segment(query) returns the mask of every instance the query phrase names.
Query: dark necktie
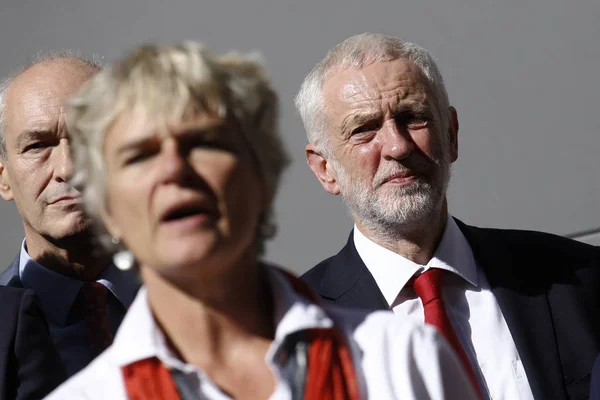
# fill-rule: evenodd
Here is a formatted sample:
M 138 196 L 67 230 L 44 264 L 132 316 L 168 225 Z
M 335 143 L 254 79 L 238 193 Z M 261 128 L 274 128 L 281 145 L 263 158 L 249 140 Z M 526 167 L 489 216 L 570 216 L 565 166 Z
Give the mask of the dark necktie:
M 99 355 L 103 351 L 111 344 L 113 339 L 108 320 L 107 307 L 107 288 L 103 285 L 97 282 L 85 282 L 79 291 L 83 295 L 84 303 L 84 316 L 90 353 L 92 359 Z
M 435 326 L 438 330 L 446 339 L 459 357 L 480 399 L 481 396 L 472 366 L 464 350 L 457 337 L 446 311 L 442 297 L 442 293 L 444 270 L 434 268 L 426 271 L 419 275 L 413 282 L 415 291 L 421 300 L 424 308 L 425 323 Z

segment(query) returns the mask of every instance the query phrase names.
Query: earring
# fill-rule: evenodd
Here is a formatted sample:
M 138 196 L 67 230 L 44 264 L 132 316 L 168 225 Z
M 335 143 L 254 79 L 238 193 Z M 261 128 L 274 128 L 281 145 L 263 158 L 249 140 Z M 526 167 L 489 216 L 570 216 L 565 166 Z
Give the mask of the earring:
M 264 222 L 260 224 L 258 229 L 259 231 L 259 236 L 262 238 L 267 239 L 271 238 L 275 235 L 277 228 L 275 224 L 271 222 L 264 221 Z
M 133 266 L 135 261 L 132 253 L 127 250 L 123 250 L 116 252 L 113 256 L 113 262 L 118 269 L 124 271 L 131 269 Z M 112 244 L 116 246 L 121 243 L 120 238 L 116 236 L 112 236 L 111 239 Z
M 131 251 L 123 250 L 118 252 L 113 255 L 113 262 L 118 269 L 124 271 L 130 270 L 134 264 L 134 257 Z

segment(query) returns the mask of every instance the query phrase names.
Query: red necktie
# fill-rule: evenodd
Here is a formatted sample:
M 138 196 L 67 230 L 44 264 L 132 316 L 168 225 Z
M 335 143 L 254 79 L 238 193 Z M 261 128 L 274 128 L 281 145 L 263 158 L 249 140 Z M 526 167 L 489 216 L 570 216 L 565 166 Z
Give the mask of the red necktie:
M 414 287 L 415 291 L 423 303 L 425 319 L 425 323 L 435 326 L 453 348 L 459 357 L 480 399 L 481 396 L 475 375 L 470 362 L 463 348 L 458 339 L 446 312 L 442 296 L 442 291 L 444 271 L 440 269 L 429 269 L 414 279 Z
M 87 333 L 88 342 L 92 359 L 99 355 L 103 351 L 111 344 L 113 339 L 108 322 L 107 311 L 107 288 L 103 285 L 97 282 L 85 282 L 79 291 L 83 295 L 84 301 L 84 316 Z

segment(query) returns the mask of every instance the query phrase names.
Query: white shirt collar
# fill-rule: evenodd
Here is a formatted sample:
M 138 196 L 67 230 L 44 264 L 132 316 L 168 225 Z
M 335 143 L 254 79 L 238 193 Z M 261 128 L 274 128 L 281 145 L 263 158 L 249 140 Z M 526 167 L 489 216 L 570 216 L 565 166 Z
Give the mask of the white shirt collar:
M 73 305 L 81 287 L 84 282 L 58 273 L 43 266 L 31 258 L 27 250 L 25 238 L 21 246 L 19 266 L 19 277 L 24 287 L 32 289 L 36 292 L 46 316 L 51 325 L 63 326 Z M 126 309 L 131 305 L 139 286 L 137 275 L 134 271 L 122 272 L 111 263 L 102 273 L 97 281 L 107 287 Z
M 433 268 L 444 269 L 460 276 L 474 286 L 478 286 L 477 270 L 475 260 L 470 245 L 451 216 L 448 216 L 446 226 L 440 242 L 431 260 L 425 266 L 415 263 L 377 244 L 365 236 L 355 225 L 353 235 L 354 243 L 358 253 L 375 280 L 388 304 L 392 304 L 402 289 L 414 274 Z
M 124 319 L 111 347 L 111 352 L 116 363 L 121 367 L 143 359 L 155 356 L 167 365 L 185 372 L 198 372 L 203 375 L 196 367 L 186 364 L 175 356 L 166 343 L 166 339 L 163 333 L 156 323 L 148 304 L 146 287 L 142 287 Z M 295 332 L 309 328 L 328 328 L 333 326 L 333 322 L 327 315 L 322 308 L 312 303 L 294 291 L 284 276 L 273 268 L 267 266 L 270 283 L 273 290 L 275 305 L 274 319 L 276 324 L 275 338 L 266 355 L 266 362 L 270 365 L 278 365 L 277 358 L 278 352 L 285 338 Z

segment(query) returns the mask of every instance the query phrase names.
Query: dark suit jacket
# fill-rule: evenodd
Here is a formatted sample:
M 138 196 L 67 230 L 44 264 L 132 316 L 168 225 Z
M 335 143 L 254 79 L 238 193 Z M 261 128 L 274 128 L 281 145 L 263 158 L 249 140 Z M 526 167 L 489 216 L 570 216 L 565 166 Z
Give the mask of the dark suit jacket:
M 12 287 L 21 288 L 23 287 L 20 279 L 19 270 L 20 252 L 7 269 L 0 273 L 0 285 L 4 286 L 8 286 Z
M 69 342 L 65 340 L 61 336 L 62 332 L 57 332 L 52 325 L 52 321 L 49 319 L 50 327 L 50 335 L 56 346 L 59 346 L 58 350 L 61 357 L 66 355 L 71 358 L 71 364 L 64 363 L 67 370 L 67 375 L 70 376 L 77 372 L 92 360 L 84 361 L 88 355 L 81 356 L 81 360 L 77 360 L 77 363 L 73 363 L 72 354 L 78 350 L 68 350 Z M 0 285 L 18 288 L 23 288 L 23 284 L 20 278 L 19 268 L 20 258 L 20 252 L 6 270 L 0 274 Z M 137 276 L 137 271 L 132 270 L 126 271 L 120 271 L 119 274 L 122 274 L 123 279 L 132 283 L 130 289 L 135 291 L 130 293 L 133 297 L 140 287 Z M 114 314 L 114 321 L 120 323 L 120 319 L 122 319 L 122 315 Z M 78 332 L 71 329 L 67 332 L 71 335 Z M 47 305 L 41 303 L 43 307 L 42 313 Z M 45 298 L 41 298 L 39 302 L 43 302 Z M 81 331 L 81 335 L 85 335 L 85 331 Z M 115 329 L 112 323 L 111 330 Z M 122 301 L 125 299 L 121 299 L 117 301 Z M 110 315 L 109 322 L 111 322 Z
M 589 394 L 591 370 L 600 348 L 600 248 L 553 235 L 538 232 L 476 228 L 456 221 L 471 246 L 478 266 L 482 268 L 496 297 L 522 360 L 535 399 L 586 399 Z M 380 310 L 389 308 L 374 279 L 357 253 L 351 234 L 346 246 L 336 255 L 320 263 L 301 277 L 322 297 L 324 302 L 344 306 Z
M 596 360 L 592 372 L 591 384 L 590 393 L 590 400 L 600 400 L 600 355 Z
M 66 379 L 66 373 L 61 360 L 49 334 L 47 325 L 40 306 L 36 297 L 32 290 L 7 287 L 0 287 L 0 399 L 28 399 L 37 400 L 42 398 Z

